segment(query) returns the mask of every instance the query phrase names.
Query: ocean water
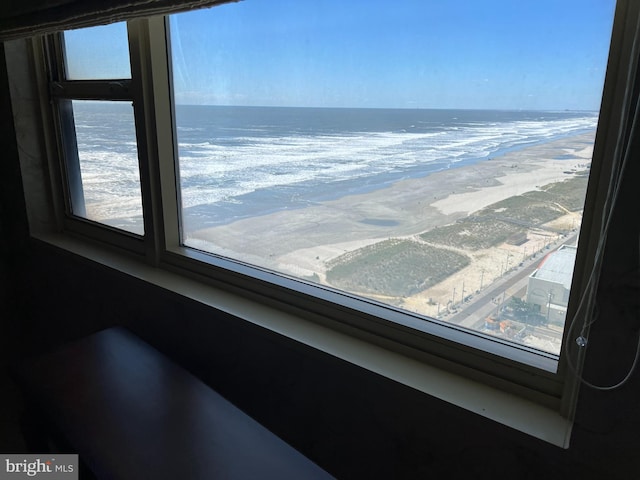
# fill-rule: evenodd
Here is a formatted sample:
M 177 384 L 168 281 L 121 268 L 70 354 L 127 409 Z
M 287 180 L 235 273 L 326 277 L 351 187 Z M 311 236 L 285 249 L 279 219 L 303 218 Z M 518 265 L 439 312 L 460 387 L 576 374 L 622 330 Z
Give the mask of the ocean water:
M 181 199 L 185 231 L 191 231 L 284 209 L 299 208 L 321 201 L 381 188 L 402 179 L 425 176 L 437 171 L 486 160 L 506 152 L 595 130 L 597 120 L 597 112 L 568 112 L 461 110 L 352 109 L 263 107 L 177 106 L 176 115 Z M 79 152 L 87 151 L 83 181 L 86 196 L 94 183 L 104 190 L 104 184 L 96 180 L 100 173 L 130 163 L 137 153 L 131 139 L 131 105 L 112 102 L 74 102 Z M 128 180 L 112 183 L 106 194 L 115 195 L 124 205 L 140 192 L 132 175 Z M 101 194 L 88 195 L 88 200 L 101 202 Z M 127 217 L 129 210 L 123 206 L 122 217 Z

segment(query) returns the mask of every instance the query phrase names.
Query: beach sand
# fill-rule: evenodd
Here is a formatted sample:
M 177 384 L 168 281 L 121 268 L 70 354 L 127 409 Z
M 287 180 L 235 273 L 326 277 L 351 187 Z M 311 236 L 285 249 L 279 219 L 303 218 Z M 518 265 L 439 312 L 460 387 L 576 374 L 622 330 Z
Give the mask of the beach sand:
M 589 168 L 592 152 L 593 134 L 582 134 L 512 152 L 478 163 L 435 173 L 425 177 L 402 180 L 382 189 L 237 221 L 233 223 L 191 232 L 186 241 L 188 245 L 241 260 L 298 277 L 311 278 L 324 283 L 327 262 L 345 253 L 389 238 L 412 237 L 436 227 L 449 224 L 495 202 L 536 189 L 547 184 L 564 180 Z M 527 244 L 516 247 L 504 244 L 494 248 L 470 253 L 472 264 L 430 290 L 404 300 L 403 308 L 434 316 L 436 305 L 451 297 L 451 288 L 463 278 L 468 279 L 470 289 L 477 289 L 472 283 L 487 285 L 498 276 L 508 253 L 514 258 L 522 257 L 528 246 L 530 252 L 548 239 L 544 233 L 530 235 Z M 580 214 L 569 214 L 555 222 L 580 223 Z M 425 308 L 427 298 L 432 298 L 434 304 Z

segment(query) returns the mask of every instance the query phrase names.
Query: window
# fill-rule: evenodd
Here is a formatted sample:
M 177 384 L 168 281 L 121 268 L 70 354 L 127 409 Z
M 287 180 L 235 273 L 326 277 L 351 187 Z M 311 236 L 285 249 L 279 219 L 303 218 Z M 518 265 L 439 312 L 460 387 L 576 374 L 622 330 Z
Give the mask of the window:
M 400 5 L 310 4 L 283 1 L 247 3 L 176 15 L 171 18 L 172 63 L 177 134 L 183 244 L 402 310 L 428 322 L 434 319 L 559 355 L 568 301 L 553 289 L 570 290 L 577 241 L 592 154 L 613 17 L 613 1 L 583 8 L 581 21 L 568 4 L 465 5 L 437 6 L 430 2 L 404 2 Z M 544 300 L 526 293 L 534 285 L 545 290 Z
M 58 112 L 60 138 L 63 154 L 67 211 L 74 216 L 96 222 L 139 235 L 144 234 L 136 130 L 130 88 L 131 78 L 126 25 L 121 23 L 76 31 L 65 32 L 58 47 L 60 53 L 51 69 L 53 98 Z
M 212 9 L 65 33 L 47 40 L 50 93 L 58 132 L 66 229 L 141 253 L 154 265 L 184 272 L 391 349 L 517 393 L 536 391 L 536 400 L 559 409 L 567 393 L 563 340 L 593 259 L 593 245 L 578 236 L 602 209 L 593 182 L 603 168 L 605 133 L 616 129 L 612 107 L 599 111 L 614 11 L 614 0 L 577 7 L 570 2 L 443 5 L 426 2 L 297 2 L 284 0 L 223 5 Z

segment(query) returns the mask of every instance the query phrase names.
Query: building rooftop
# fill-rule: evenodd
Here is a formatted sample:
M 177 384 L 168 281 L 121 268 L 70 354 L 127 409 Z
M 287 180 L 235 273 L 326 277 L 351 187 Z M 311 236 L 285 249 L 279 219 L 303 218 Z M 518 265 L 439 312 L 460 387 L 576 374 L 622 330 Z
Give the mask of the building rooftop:
M 530 276 L 539 279 L 561 284 L 567 289 L 570 289 L 577 248 L 569 245 L 562 245 L 559 249 L 547 255 L 542 261 L 535 272 Z

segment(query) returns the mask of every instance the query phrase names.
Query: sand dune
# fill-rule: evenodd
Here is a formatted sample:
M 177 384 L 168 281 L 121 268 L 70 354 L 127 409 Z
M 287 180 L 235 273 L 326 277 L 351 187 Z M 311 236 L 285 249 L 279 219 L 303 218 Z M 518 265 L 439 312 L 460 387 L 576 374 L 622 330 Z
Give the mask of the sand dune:
M 416 235 L 435 227 L 448 224 L 497 201 L 535 189 L 543 185 L 563 180 L 589 167 L 592 148 L 584 146 L 593 141 L 593 134 L 584 134 L 531 147 L 475 164 L 439 172 L 425 177 L 399 181 L 388 187 L 371 192 L 349 196 L 296 209 L 276 212 L 194 232 L 188 243 L 296 276 L 318 275 L 323 280 L 326 262 L 344 253 L 384 239 Z

